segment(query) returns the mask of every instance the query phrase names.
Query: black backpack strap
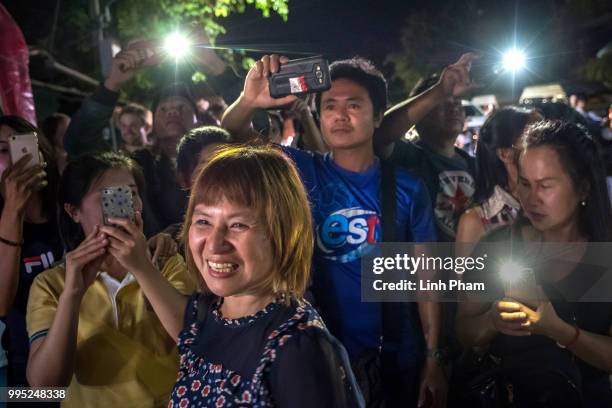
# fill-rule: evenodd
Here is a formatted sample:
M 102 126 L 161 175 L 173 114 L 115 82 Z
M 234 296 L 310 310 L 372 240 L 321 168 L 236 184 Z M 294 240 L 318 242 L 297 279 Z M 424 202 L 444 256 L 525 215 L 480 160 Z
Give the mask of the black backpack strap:
M 394 232 L 396 213 L 396 179 L 395 170 L 392 164 L 383 160 L 381 163 L 381 193 L 382 215 L 381 219 L 382 235 L 382 242 L 395 242 L 395 230 Z
M 397 200 L 396 197 L 396 174 L 394 166 L 390 163 L 386 161 L 381 161 L 381 196 L 382 212 L 381 216 L 382 242 L 395 242 L 395 225 Z M 385 343 L 390 342 L 396 343 L 400 340 L 398 331 L 394 330 L 397 326 L 397 320 L 401 316 L 399 304 L 392 302 L 383 302 L 381 306 L 382 320 L 382 330 L 383 338 Z

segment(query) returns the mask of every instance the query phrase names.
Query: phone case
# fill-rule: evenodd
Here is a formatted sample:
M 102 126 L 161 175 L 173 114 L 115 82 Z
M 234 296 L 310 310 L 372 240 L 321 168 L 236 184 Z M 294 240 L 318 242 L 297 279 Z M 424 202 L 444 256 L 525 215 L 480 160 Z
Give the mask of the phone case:
M 10 150 L 11 163 L 15 163 L 28 153 L 29 153 L 33 156 L 26 166 L 28 168 L 40 163 L 40 159 L 38 147 L 38 141 L 36 133 L 27 133 L 29 134 L 14 135 L 9 138 L 9 152 Z
M 108 222 L 108 218 L 125 218 L 134 221 L 134 214 L 132 190 L 131 190 L 130 186 L 124 185 L 119 186 L 114 186 L 103 189 L 101 196 L 101 201 L 104 223 L 107 225 L 113 225 Z
M 269 87 L 270 95 L 274 98 L 280 98 L 289 95 L 296 95 L 320 92 L 327 90 L 331 88 L 331 82 L 327 60 L 321 57 L 310 57 L 301 59 L 293 60 L 281 66 L 279 72 L 271 75 L 269 79 Z

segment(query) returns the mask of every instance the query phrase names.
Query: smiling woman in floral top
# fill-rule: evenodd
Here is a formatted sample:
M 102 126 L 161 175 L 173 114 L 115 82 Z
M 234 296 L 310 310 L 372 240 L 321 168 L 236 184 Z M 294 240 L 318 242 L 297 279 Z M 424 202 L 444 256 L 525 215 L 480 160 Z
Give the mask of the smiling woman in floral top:
M 195 178 L 184 226 L 184 235 L 188 267 L 199 283 L 200 291 L 187 300 L 163 280 L 144 259 L 138 259 L 133 248 L 145 245 L 136 225 L 116 219 L 127 231 L 110 231 L 112 250 L 129 265 L 166 329 L 178 342 L 181 361 L 177 382 L 171 395 L 170 406 L 234 407 L 239 406 L 316 407 L 350 407 L 363 405 L 343 347 L 330 335 L 318 314 L 303 297 L 308 281 L 313 248 L 312 222 L 306 193 L 295 168 L 281 152 L 271 147 L 227 147 L 217 153 Z

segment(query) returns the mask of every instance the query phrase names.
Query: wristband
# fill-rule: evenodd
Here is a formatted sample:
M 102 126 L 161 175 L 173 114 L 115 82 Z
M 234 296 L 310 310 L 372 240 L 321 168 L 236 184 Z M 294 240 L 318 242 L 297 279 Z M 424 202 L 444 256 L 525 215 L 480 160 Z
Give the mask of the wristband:
M 4 238 L 0 237 L 0 242 L 6 245 L 14 247 L 20 247 L 24 244 L 23 240 L 19 242 L 12 241 Z
M 435 349 L 427 349 L 426 353 L 426 357 L 432 359 L 441 366 L 445 366 L 448 362 L 448 358 L 446 350 L 438 348 L 433 348 Z

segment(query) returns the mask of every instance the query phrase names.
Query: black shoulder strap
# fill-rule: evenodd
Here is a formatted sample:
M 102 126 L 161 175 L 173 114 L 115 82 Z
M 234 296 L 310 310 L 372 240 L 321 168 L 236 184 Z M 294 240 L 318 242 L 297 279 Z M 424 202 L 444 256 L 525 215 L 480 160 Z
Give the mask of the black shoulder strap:
M 396 185 L 395 170 L 392 164 L 382 159 L 381 164 L 381 199 L 382 215 L 381 219 L 382 235 L 382 242 L 394 242 L 395 236 L 396 200 Z
M 396 194 L 396 174 L 394 166 L 390 163 L 383 160 L 381 163 L 381 202 L 382 212 L 381 216 L 382 238 L 382 242 L 395 242 L 395 230 L 396 208 L 397 203 Z M 399 333 L 395 329 L 397 326 L 396 321 L 400 318 L 399 309 L 395 303 L 383 302 L 381 306 L 382 322 L 382 334 L 385 343 L 397 343 L 399 340 Z

